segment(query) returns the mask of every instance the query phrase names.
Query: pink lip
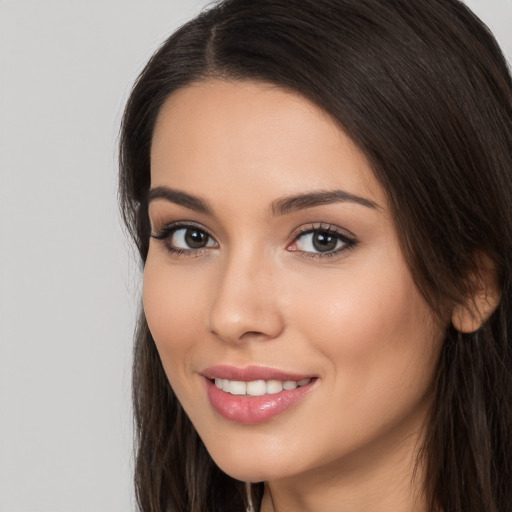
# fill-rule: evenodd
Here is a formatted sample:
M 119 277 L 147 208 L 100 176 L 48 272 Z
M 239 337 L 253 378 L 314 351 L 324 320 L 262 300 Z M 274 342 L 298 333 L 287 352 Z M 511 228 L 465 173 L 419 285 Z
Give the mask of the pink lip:
M 277 380 L 284 381 L 288 380 L 299 381 L 308 378 L 312 378 L 312 375 L 293 373 L 267 367 L 249 366 L 241 368 L 227 365 L 218 365 L 207 368 L 200 372 L 206 379 L 213 379 L 218 378 L 248 382 L 258 380 Z
M 300 375 L 264 367 L 250 367 L 240 368 L 228 366 L 215 366 L 202 371 L 209 401 L 216 412 L 224 418 L 231 421 L 247 425 L 265 422 L 279 415 L 300 401 L 313 387 L 318 379 L 305 375 Z M 282 381 L 291 380 L 298 381 L 308 378 L 313 378 L 310 383 L 292 390 L 284 390 L 278 393 L 254 397 L 242 395 L 233 395 L 217 388 L 212 380 L 217 378 L 243 381 L 247 382 L 257 380 L 278 380 Z

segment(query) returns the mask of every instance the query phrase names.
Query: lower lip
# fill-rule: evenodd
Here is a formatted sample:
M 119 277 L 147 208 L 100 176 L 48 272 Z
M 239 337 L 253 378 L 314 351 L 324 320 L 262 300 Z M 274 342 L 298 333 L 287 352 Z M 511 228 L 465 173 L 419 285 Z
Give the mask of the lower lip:
M 231 421 L 243 424 L 256 424 L 268 421 L 284 412 L 291 407 L 298 403 L 310 390 L 316 379 L 312 380 L 309 384 L 297 388 L 293 390 L 284 390 L 275 394 L 268 394 L 261 396 L 235 395 L 225 392 L 220 389 L 209 379 L 205 379 L 207 388 L 208 397 L 213 408 L 224 418 Z

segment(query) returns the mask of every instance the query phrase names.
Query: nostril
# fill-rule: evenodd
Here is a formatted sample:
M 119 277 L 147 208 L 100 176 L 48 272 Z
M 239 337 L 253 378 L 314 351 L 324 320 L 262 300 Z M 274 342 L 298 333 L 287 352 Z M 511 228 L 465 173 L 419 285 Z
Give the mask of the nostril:
M 253 339 L 261 340 L 270 339 L 273 337 L 271 334 L 267 334 L 263 332 L 259 331 L 245 331 L 239 338 L 240 341 L 243 341 Z

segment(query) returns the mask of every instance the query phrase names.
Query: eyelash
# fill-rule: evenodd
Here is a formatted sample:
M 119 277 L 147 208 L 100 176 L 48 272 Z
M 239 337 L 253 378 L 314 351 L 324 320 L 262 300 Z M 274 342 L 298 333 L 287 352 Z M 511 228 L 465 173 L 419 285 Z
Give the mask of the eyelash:
M 357 240 L 355 236 L 337 227 L 330 224 L 320 223 L 301 227 L 293 236 L 293 241 L 286 247 L 289 247 L 294 244 L 299 240 L 309 234 L 320 233 L 335 237 L 340 242 L 344 245 L 334 250 L 326 252 L 314 252 L 297 250 L 301 257 L 310 259 L 321 258 L 329 258 L 337 256 L 356 247 L 359 242 Z
M 170 242 L 171 237 L 178 231 L 184 229 L 194 229 L 205 234 L 209 239 L 214 240 L 213 236 L 201 225 L 191 222 L 184 223 L 182 222 L 176 222 L 164 226 L 154 234 L 150 236 L 155 239 L 163 242 L 168 252 L 176 256 L 195 257 L 201 257 L 207 249 L 206 247 L 197 249 L 192 248 L 186 249 L 172 246 Z
M 292 241 L 287 244 L 287 249 L 291 252 L 296 252 L 302 257 L 310 259 L 330 258 L 338 255 L 343 252 L 348 251 L 356 247 L 358 243 L 357 239 L 353 235 L 346 232 L 337 227 L 330 224 L 319 223 L 301 227 L 292 236 Z M 213 236 L 202 225 L 191 222 L 176 222 L 164 226 L 155 233 L 150 235 L 153 238 L 163 242 L 168 252 L 176 256 L 193 257 L 201 257 L 210 247 L 194 248 L 185 249 L 178 247 L 172 246 L 170 242 L 171 237 L 179 230 L 194 229 L 205 234 L 209 240 L 213 240 L 218 245 Z M 342 243 L 342 246 L 332 251 L 321 252 L 303 251 L 295 249 L 291 251 L 289 248 L 307 235 L 315 233 L 322 233 L 336 238 L 336 240 Z

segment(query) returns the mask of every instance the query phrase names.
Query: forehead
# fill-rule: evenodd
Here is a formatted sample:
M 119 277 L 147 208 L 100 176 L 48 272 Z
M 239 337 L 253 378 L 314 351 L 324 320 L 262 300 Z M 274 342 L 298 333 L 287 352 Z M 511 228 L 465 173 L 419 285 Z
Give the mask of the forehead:
M 201 195 L 208 187 L 228 184 L 231 189 L 240 186 L 248 190 L 266 189 L 289 194 L 302 192 L 304 188 L 321 190 L 338 187 L 365 194 L 377 202 L 383 202 L 383 191 L 377 183 L 364 154 L 329 115 L 298 93 L 269 84 L 246 81 L 213 81 L 194 83 L 175 92 L 165 102 L 158 116 L 151 148 L 151 185 L 180 187 Z

